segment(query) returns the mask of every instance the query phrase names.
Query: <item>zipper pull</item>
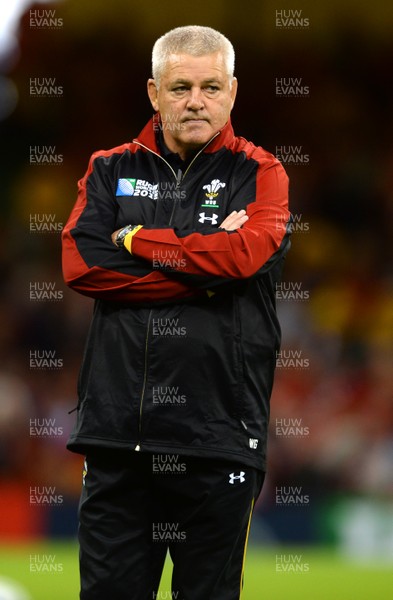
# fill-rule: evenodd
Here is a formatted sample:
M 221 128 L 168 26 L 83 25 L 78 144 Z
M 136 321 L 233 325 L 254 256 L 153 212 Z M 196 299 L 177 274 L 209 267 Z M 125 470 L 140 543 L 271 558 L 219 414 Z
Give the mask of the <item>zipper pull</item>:
M 182 169 L 179 169 L 176 178 L 177 182 L 176 186 L 177 190 L 180 186 L 183 174 L 181 170 Z
M 138 452 L 140 451 L 140 446 L 138 443 L 134 450 Z

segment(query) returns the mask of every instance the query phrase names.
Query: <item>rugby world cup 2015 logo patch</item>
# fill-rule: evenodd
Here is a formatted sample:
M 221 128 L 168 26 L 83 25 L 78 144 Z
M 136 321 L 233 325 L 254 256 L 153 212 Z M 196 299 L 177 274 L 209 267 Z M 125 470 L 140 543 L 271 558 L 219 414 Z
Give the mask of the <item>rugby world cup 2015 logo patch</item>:
M 158 197 L 158 184 L 153 184 L 149 182 L 142 179 L 132 178 L 119 178 L 116 191 L 116 197 L 125 196 L 134 196 L 147 197 L 156 201 Z
M 118 179 L 118 184 L 116 192 L 116 196 L 133 196 L 135 191 L 135 185 L 137 180 L 132 178 L 122 178 Z

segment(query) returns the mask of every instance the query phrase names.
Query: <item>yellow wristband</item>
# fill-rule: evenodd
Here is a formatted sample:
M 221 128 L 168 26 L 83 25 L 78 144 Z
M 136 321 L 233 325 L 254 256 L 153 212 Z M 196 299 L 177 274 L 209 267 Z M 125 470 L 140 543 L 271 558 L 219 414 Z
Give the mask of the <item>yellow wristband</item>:
M 132 239 L 135 234 L 143 227 L 142 225 L 138 225 L 124 237 L 124 246 L 128 251 L 131 255 L 132 253 Z

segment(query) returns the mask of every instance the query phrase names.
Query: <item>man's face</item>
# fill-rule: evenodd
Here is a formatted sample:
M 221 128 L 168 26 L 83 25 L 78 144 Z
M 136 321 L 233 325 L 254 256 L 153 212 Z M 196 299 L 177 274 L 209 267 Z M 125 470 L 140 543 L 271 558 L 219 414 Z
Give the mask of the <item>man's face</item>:
M 165 143 L 172 152 L 178 152 L 183 159 L 191 152 L 206 144 L 213 135 L 223 127 L 228 120 L 235 99 L 237 88 L 237 81 L 233 78 L 231 87 L 222 54 L 218 52 L 213 54 L 197 57 L 186 54 L 175 54 L 170 57 L 162 74 L 158 91 L 154 79 L 148 79 L 148 93 L 154 110 L 160 111 Z

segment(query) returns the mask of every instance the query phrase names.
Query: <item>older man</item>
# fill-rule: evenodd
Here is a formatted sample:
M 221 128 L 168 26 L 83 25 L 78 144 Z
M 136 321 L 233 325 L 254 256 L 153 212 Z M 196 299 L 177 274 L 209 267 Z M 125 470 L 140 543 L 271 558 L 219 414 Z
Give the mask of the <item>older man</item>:
M 86 175 L 79 183 L 79 197 L 63 233 L 63 272 L 68 286 L 97 300 L 79 380 L 77 422 L 67 447 L 86 455 L 80 511 L 81 600 L 153 600 L 157 591 L 167 549 L 173 561 L 172 598 L 187 600 L 238 600 L 242 586 L 244 558 L 253 506 L 262 486 L 266 465 L 266 441 L 276 353 L 280 343 L 280 331 L 275 309 L 275 288 L 289 244 L 288 179 L 281 164 L 269 153 L 234 134 L 229 118 L 237 93 L 233 46 L 222 34 L 208 27 L 192 26 L 173 29 L 158 40 L 153 49 L 153 79 L 148 79 L 148 93 L 155 115 L 133 142 L 92 155 Z

